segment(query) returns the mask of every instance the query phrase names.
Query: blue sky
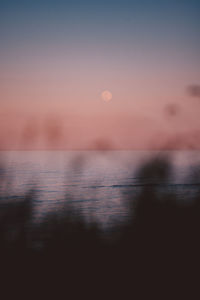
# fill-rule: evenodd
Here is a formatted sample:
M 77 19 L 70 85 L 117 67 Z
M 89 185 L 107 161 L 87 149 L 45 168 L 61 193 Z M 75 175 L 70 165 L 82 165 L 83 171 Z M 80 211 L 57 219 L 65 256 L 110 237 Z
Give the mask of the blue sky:
M 7 110 L 44 111 L 48 108 L 54 110 L 65 110 L 74 114 L 94 116 L 102 114 L 114 119 L 123 114 L 145 118 L 163 119 L 162 111 L 167 103 L 174 102 L 180 103 L 185 96 L 185 91 L 188 85 L 199 84 L 200 68 L 200 0 L 186 0 L 171 1 L 157 0 L 92 1 L 36 0 L 20 0 L 16 1 L 0 0 L 0 100 Z M 113 102 L 106 107 L 99 104 L 100 93 L 105 90 L 110 90 L 113 94 Z M 188 123 L 184 120 L 176 127 L 182 128 Z M 190 121 L 196 118 L 191 111 Z M 197 128 L 200 124 L 194 123 L 192 128 Z M 139 119 L 138 124 L 142 124 Z

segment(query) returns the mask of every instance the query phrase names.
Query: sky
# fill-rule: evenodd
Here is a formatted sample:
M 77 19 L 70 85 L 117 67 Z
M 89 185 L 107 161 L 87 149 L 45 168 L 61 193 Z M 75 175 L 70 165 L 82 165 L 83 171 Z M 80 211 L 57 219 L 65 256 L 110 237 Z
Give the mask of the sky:
M 0 149 L 124 149 L 189 149 L 200 148 L 200 91 L 200 2 L 196 0 L 167 0 L 98 1 L 30 0 L 0 0 Z M 109 91 L 112 95 L 112 99 L 106 102 L 102 97 L 103 91 Z

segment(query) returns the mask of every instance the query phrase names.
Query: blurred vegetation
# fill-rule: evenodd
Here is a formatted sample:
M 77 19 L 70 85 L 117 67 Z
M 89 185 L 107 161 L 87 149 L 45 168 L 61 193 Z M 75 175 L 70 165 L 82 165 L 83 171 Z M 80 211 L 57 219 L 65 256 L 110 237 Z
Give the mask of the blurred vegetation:
M 128 223 L 122 224 L 116 228 L 117 234 L 106 239 L 96 223 L 88 224 L 75 208 L 69 205 L 68 200 L 60 211 L 48 213 L 42 222 L 34 225 L 32 221 L 33 203 L 36 195 L 33 190 L 27 193 L 22 197 L 6 196 L 5 189 L 0 195 L 0 262 L 2 279 L 1 284 L 2 296 L 4 291 L 6 296 L 1 299 L 16 297 L 30 299 L 78 299 L 82 298 L 101 299 L 156 299 L 198 299 L 199 290 L 200 250 L 199 234 L 200 224 L 200 186 L 197 179 L 198 192 L 193 195 L 189 194 L 187 201 L 181 202 L 173 191 L 161 192 L 160 185 L 168 184 L 172 168 L 170 160 L 165 158 L 157 158 L 146 162 L 138 171 L 139 178 L 143 178 L 139 192 L 136 196 L 129 196 L 130 219 Z M 1 167 L 0 184 L 5 187 L 4 172 Z M 196 168 L 194 174 L 200 174 Z

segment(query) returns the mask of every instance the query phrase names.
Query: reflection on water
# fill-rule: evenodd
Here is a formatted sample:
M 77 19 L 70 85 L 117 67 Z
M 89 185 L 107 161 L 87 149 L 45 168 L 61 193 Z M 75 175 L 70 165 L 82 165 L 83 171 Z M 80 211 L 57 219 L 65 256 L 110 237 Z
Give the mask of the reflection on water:
M 10 151 L 1 153 L 1 159 L 6 166 L 6 185 L 9 181 L 9 188 L 2 185 L 2 189 L 6 189 L 8 196 L 14 194 L 19 196 L 33 188 L 37 191 L 37 196 L 34 201 L 34 220 L 37 221 L 44 217 L 47 211 L 56 211 L 67 200 L 80 210 L 88 221 L 95 219 L 105 228 L 111 227 L 120 222 L 126 220 L 129 216 L 126 200 L 130 195 L 136 195 L 140 189 L 142 184 L 149 184 L 135 172 L 142 162 L 147 161 L 152 155 L 158 157 L 162 154 L 158 152 L 136 151 L 50 151 Z M 183 201 L 186 194 L 194 192 L 198 187 L 192 182 L 188 182 L 187 176 L 190 168 L 200 162 L 200 156 L 198 151 L 175 151 L 164 153 L 172 159 L 174 168 L 167 186 L 164 186 L 164 190 L 174 190 Z M 159 179 L 158 177 L 156 183 L 159 184 Z
M 19 153 L 5 153 L 3 162 L 10 160 L 9 169 L 1 168 L 0 187 L 0 259 L 2 283 L 2 291 L 5 286 L 7 298 L 12 300 L 16 295 L 16 290 L 19 290 L 24 299 L 30 298 L 37 299 L 61 299 L 79 299 L 83 296 L 90 299 L 110 299 L 146 299 L 185 299 L 193 299 L 199 290 L 198 276 L 200 265 L 199 255 L 200 251 L 199 235 L 200 221 L 200 170 L 197 164 L 198 152 L 195 159 L 192 153 L 175 153 L 174 165 L 168 156 L 155 153 L 153 158 L 149 159 L 149 153 L 117 153 L 109 152 L 105 155 L 101 153 L 61 153 L 53 152 L 33 153 L 21 152 Z M 34 177 L 36 189 L 30 184 Z M 114 229 L 104 231 L 101 226 Z M 192 162 L 196 165 L 187 171 Z M 41 222 L 31 222 L 37 220 L 42 216 Z

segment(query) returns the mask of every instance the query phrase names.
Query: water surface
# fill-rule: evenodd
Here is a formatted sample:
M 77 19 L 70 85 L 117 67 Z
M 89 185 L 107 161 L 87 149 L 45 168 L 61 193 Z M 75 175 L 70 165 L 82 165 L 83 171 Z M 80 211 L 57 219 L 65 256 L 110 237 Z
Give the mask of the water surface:
M 200 162 L 200 151 L 173 151 L 169 152 L 143 151 L 1 151 L 1 164 L 5 166 L 5 174 L 0 176 L 6 178 L 2 184 L 1 188 L 9 196 L 17 195 L 18 197 L 26 191 L 33 189 L 37 191 L 34 201 L 35 221 L 39 220 L 49 211 L 59 210 L 66 201 L 78 209 L 85 216 L 87 220 L 96 220 L 105 228 L 112 227 L 117 223 L 122 222 L 128 218 L 128 198 L 135 196 L 143 183 L 143 178 L 138 177 L 137 171 L 140 166 L 151 157 L 159 157 L 165 154 L 171 158 L 173 165 L 173 170 L 171 180 L 163 189 L 173 189 L 184 201 L 184 196 L 188 195 L 198 189 L 198 181 L 192 182 L 189 175 L 193 166 L 197 166 Z M 17 201 L 17 197 L 12 200 Z

